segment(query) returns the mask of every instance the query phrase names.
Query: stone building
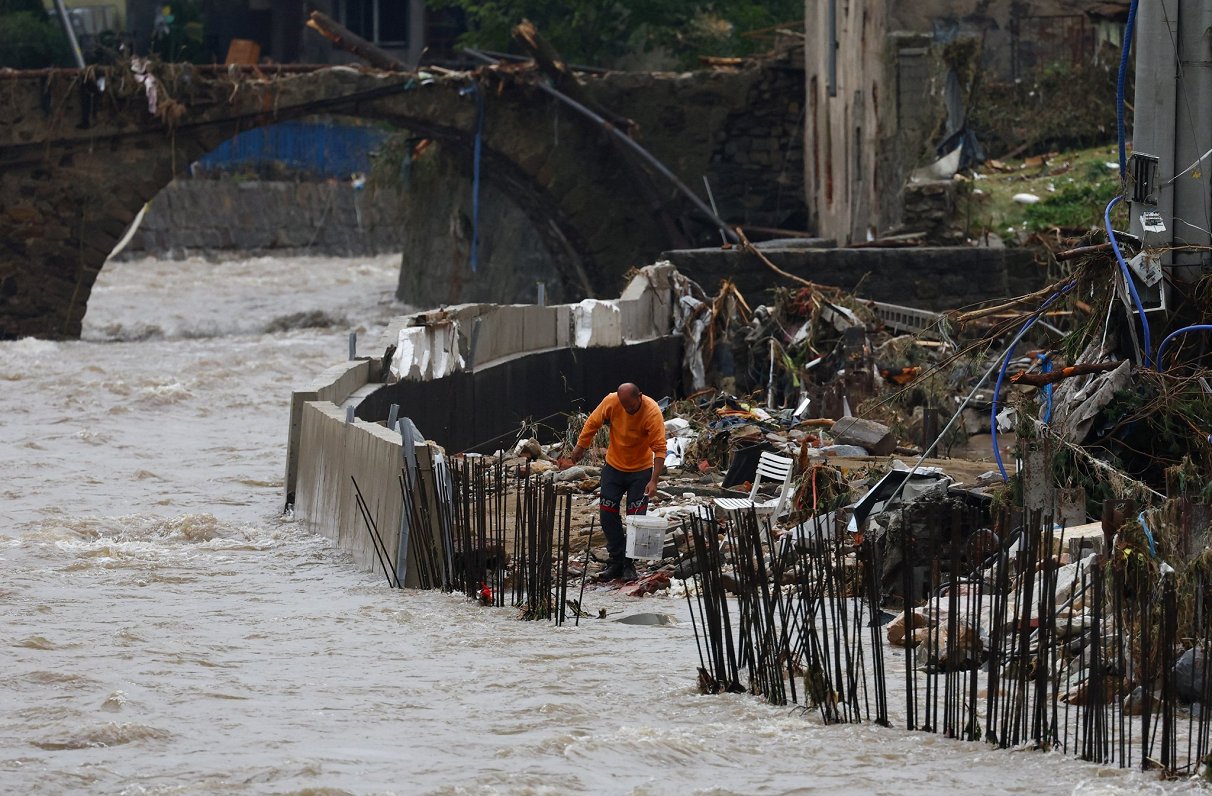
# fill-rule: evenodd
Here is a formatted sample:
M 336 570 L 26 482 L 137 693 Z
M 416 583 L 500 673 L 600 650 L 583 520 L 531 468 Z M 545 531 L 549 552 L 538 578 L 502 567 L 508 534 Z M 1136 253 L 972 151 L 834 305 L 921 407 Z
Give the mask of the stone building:
M 911 3 L 888 0 L 807 0 L 805 8 L 806 50 L 805 188 L 810 228 L 822 237 L 850 243 L 895 232 L 906 222 L 904 186 L 910 172 L 936 159 L 939 146 L 964 134 L 965 70 L 977 67 L 991 79 L 1015 80 L 1052 63 L 1071 65 L 1100 57 L 1106 44 L 1114 45 L 1129 3 L 1070 0 L 921 0 Z M 928 186 L 914 191 L 936 191 L 940 202 L 946 203 L 946 189 Z M 928 223 L 939 224 L 937 212 Z

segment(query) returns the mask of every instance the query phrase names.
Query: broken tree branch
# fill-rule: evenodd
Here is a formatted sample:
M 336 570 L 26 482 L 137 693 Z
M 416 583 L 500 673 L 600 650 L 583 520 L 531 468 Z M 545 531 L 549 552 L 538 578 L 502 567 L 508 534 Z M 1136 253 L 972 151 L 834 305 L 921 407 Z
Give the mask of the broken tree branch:
M 1079 247 L 1059 252 L 1054 255 L 1057 261 L 1063 261 L 1088 255 L 1109 252 L 1112 250 L 1112 245 L 1108 242 Z
M 1064 285 L 1072 280 L 1071 275 L 1055 283 L 1032 293 L 1021 296 L 1004 303 L 959 314 L 947 313 L 954 324 L 959 325 L 978 319 L 1016 308 L 1023 304 L 1034 302 L 1044 299 L 1056 292 Z
M 576 80 L 568 66 L 555 49 L 544 39 L 530 20 L 524 19 L 512 30 L 513 38 L 533 59 L 538 67 L 551 78 L 556 88 L 578 102 L 593 110 L 612 124 L 630 135 L 634 135 L 638 130 L 638 125 L 634 120 L 614 113 L 587 95 L 581 83 Z
M 326 15 L 318 11 L 312 11 L 305 25 L 317 32 L 332 43 L 336 47 L 363 59 L 374 68 L 390 71 L 405 71 L 407 66 L 370 42 L 358 36 Z
M 610 111 L 589 95 L 551 44 L 544 39 L 530 20 L 524 19 L 512 31 L 513 38 L 531 57 L 540 70 L 550 78 L 555 88 L 582 105 L 592 110 L 629 137 L 634 137 L 639 128 L 635 121 Z M 667 208 L 651 175 L 636 161 L 634 153 L 629 150 L 613 135 L 609 140 L 619 153 L 630 177 L 653 213 L 660 222 L 669 244 L 675 248 L 684 248 L 689 245 L 689 239 L 684 235 Z
M 1122 362 L 1079 364 L 1062 368 L 1045 373 L 1030 373 L 1023 371 L 1011 377 L 1011 382 L 1015 384 L 1037 387 L 1043 387 L 1060 381 L 1067 378 L 1115 370 Z
M 776 273 L 785 278 L 802 285 L 814 291 L 827 292 L 834 294 L 840 293 L 840 289 L 824 287 L 783 270 L 774 263 L 762 252 L 749 241 L 742 228 L 738 226 L 734 229 L 741 248 L 754 255 L 764 264 Z

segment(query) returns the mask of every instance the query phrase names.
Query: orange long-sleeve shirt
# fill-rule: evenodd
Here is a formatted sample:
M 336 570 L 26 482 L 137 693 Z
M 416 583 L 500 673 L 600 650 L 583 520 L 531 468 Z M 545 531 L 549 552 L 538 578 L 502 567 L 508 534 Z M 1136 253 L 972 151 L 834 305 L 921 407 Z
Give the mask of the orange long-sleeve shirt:
M 663 461 L 666 454 L 665 426 L 662 413 L 656 402 L 646 395 L 641 397 L 641 407 L 634 415 L 628 414 L 621 404 L 617 394 L 612 392 L 606 396 L 588 418 L 579 436 L 577 443 L 581 448 L 589 448 L 598 430 L 606 423 L 610 429 L 610 439 L 606 455 L 606 462 L 617 470 L 625 472 L 637 472 L 653 467 L 654 455 Z

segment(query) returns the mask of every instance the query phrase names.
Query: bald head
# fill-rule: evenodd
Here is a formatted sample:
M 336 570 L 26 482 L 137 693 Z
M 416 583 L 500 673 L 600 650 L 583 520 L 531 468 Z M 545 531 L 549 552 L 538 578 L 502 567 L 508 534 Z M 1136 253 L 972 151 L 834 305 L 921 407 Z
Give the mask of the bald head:
M 617 395 L 622 406 L 628 414 L 635 414 L 640 408 L 642 404 L 642 393 L 636 384 L 627 382 L 620 385 L 617 390 Z

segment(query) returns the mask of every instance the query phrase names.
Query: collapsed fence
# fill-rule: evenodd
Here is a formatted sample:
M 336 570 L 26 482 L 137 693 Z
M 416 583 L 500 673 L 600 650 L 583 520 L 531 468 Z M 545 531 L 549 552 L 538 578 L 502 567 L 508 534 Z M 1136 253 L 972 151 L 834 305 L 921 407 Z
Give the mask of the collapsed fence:
M 400 550 L 419 587 L 461 593 L 486 605 L 517 608 L 520 619 L 549 620 L 561 626 L 571 613 L 580 619 L 580 599 L 569 599 L 572 497 L 567 493 L 558 493 L 552 477 L 513 472 L 500 457 L 455 457 L 429 470 L 403 466 L 399 477 L 401 509 Z M 399 588 L 403 579 L 387 563 L 390 553 L 355 480 L 353 486 L 360 515 L 390 587 Z M 584 582 L 585 568 L 576 573 Z
M 1062 566 L 1057 559 L 1067 533 L 1039 511 L 1032 514 L 1003 542 L 990 545 L 988 529 L 973 534 L 962 509 L 938 506 L 930 521 L 946 531 L 924 546 L 910 533 L 865 539 L 839 534 L 819 518 L 778 539 L 752 512 L 692 518 L 681 528 L 681 542 L 696 570 L 685 590 L 700 655 L 699 686 L 706 692 L 752 692 L 777 705 L 795 704 L 817 712 L 824 723 L 872 722 L 1009 748 L 1027 745 L 1119 767 L 1158 768 L 1171 775 L 1194 774 L 1210 751 L 1212 683 L 1212 669 L 1204 663 L 1212 638 L 1210 570 L 1196 561 L 1182 577 L 1152 556 L 1148 545 L 1121 542 L 1104 556 L 1096 554 Z M 899 559 L 899 590 L 906 612 L 894 619 L 880 609 L 888 594 L 889 559 Z

